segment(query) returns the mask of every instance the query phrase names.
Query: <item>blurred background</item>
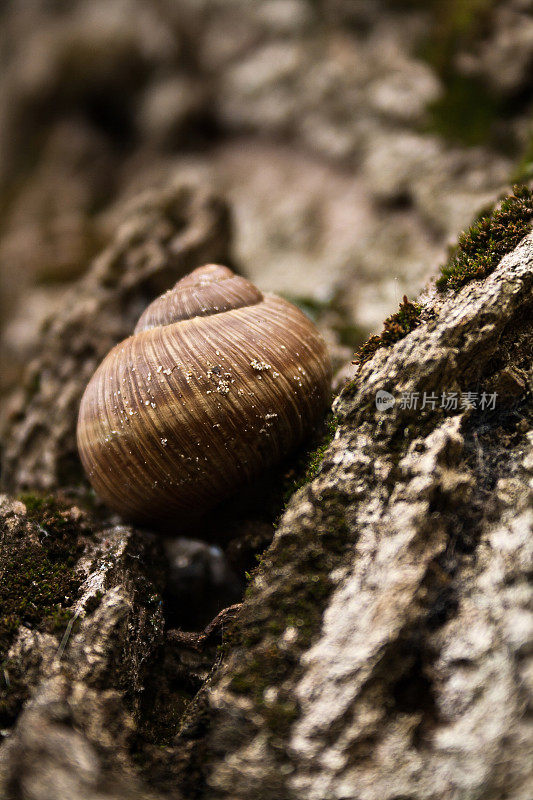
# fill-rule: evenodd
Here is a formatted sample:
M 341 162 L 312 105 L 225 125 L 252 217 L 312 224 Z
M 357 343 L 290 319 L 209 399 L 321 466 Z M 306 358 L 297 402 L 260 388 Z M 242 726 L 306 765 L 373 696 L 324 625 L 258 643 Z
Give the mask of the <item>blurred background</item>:
M 232 211 L 234 263 L 263 289 L 276 291 L 297 302 L 315 318 L 327 336 L 338 365 L 350 359 L 353 349 L 393 311 L 404 293 L 415 296 L 445 257 L 448 246 L 479 210 L 515 182 L 533 177 L 533 3 L 526 0 L 51 0 L 8 0 L 0 3 L 0 393 L 5 399 L 38 345 L 42 324 L 61 306 L 67 291 L 111 238 L 122 205 L 142 190 L 177 182 L 204 184 L 227 201 Z

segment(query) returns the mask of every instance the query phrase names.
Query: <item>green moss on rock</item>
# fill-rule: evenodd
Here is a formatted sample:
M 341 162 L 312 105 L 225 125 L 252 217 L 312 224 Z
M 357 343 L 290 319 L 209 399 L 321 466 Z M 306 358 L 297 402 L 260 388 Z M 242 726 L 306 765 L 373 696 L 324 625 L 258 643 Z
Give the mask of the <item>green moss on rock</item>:
M 437 281 L 437 287 L 441 290 L 448 288 L 457 290 L 471 280 L 483 278 L 492 272 L 503 257 L 517 246 L 523 237 L 531 231 L 533 224 L 533 192 L 526 186 L 515 186 L 512 194 L 506 197 L 495 207 L 480 214 L 468 230 L 462 233 L 456 246 L 445 265 L 441 266 L 441 274 Z
M 70 618 L 69 608 L 74 601 L 80 582 L 74 571 L 81 550 L 76 523 L 71 518 L 69 512 L 62 509 L 53 498 L 34 495 L 24 495 L 19 498 L 26 506 L 29 525 L 22 523 L 12 533 L 6 534 L 2 542 L 2 562 L 0 566 L 0 663 L 3 661 L 19 626 L 23 625 L 55 633 L 64 630 Z
M 438 289 L 442 291 L 448 288 L 456 290 L 472 280 L 484 278 L 494 270 L 503 257 L 514 249 L 527 234 L 531 232 L 533 225 L 533 193 L 526 185 L 515 185 L 512 194 L 502 199 L 496 206 L 485 209 L 478 215 L 468 230 L 462 233 L 446 264 L 441 267 L 441 273 L 436 283 Z M 357 352 L 353 363 L 361 365 L 370 360 L 378 349 L 390 346 L 404 337 L 420 324 L 422 310 L 419 304 L 409 301 L 405 295 L 398 311 L 385 320 L 382 333 L 370 337 Z
M 233 691 L 250 697 L 274 737 L 284 736 L 298 714 L 298 706 L 289 689 L 299 668 L 299 653 L 307 649 L 319 630 L 323 612 L 332 584 L 329 577 L 332 571 L 343 563 L 351 540 L 351 532 L 344 515 L 345 498 L 340 497 L 333 490 L 322 493 L 320 518 L 314 518 L 313 523 L 276 538 L 265 554 L 254 574 L 254 579 L 248 589 L 242 612 L 226 633 L 224 643 L 225 650 L 238 649 L 238 659 L 233 671 L 231 684 Z M 265 594 L 263 585 L 268 579 L 268 590 Z
M 373 335 L 365 342 L 356 354 L 353 363 L 361 365 L 370 360 L 378 349 L 391 346 L 396 342 L 402 339 L 416 327 L 420 324 L 421 308 L 418 304 L 412 302 L 404 295 L 403 300 L 400 304 L 398 312 L 390 316 L 385 320 L 383 330 L 380 335 Z
M 318 435 L 310 446 L 304 449 L 287 475 L 283 490 L 284 506 L 295 492 L 315 478 L 319 471 L 325 452 L 334 438 L 338 425 L 338 421 L 333 413 L 329 412 Z

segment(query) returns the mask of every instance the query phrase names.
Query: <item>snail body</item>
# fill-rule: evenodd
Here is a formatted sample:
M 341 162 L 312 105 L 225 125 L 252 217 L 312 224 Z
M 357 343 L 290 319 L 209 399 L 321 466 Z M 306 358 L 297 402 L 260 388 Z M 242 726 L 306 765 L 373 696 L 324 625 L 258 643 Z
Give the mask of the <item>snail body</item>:
M 303 440 L 321 418 L 330 398 L 331 367 L 325 344 L 312 322 L 294 305 L 274 295 L 262 294 L 254 285 L 225 267 L 207 264 L 182 279 L 169 291 L 152 302 L 141 316 L 132 336 L 112 349 L 92 377 L 81 400 L 77 431 L 78 447 L 83 466 L 95 490 L 109 506 L 128 518 L 143 521 L 174 517 L 195 518 L 235 492 L 281 458 Z

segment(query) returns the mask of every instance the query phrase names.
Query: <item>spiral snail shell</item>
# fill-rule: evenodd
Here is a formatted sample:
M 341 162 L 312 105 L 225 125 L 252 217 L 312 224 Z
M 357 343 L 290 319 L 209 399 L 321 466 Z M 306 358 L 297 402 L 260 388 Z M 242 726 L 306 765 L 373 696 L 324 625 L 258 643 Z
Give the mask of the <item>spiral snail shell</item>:
M 112 349 L 92 377 L 81 400 L 77 431 L 79 453 L 88 477 L 97 493 L 109 506 L 126 517 L 140 521 L 195 517 L 220 502 L 296 446 L 321 418 L 330 398 L 331 366 L 324 341 L 311 321 L 294 304 L 274 295 L 262 294 L 252 283 L 223 266 L 209 264 L 195 270 L 147 307 L 136 325 L 133 335 Z

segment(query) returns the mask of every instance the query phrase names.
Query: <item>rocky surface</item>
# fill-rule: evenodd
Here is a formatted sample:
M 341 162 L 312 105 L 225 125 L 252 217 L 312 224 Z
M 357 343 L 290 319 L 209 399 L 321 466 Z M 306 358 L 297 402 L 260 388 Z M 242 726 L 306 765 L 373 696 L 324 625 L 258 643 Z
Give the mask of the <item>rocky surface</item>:
M 19 601 L 20 615 L 9 634 L 2 618 L 2 684 L 0 692 L 3 743 L 0 758 L 0 791 L 3 797 L 64 798 L 145 797 L 126 749 L 134 730 L 132 711 L 124 701 L 128 694 L 139 698 L 149 678 L 150 657 L 163 639 L 163 620 L 158 593 L 157 546 L 147 536 L 139 537 L 129 528 L 118 526 L 91 531 L 79 509 L 30 512 L 22 501 L 10 502 L 5 496 L 0 499 L 3 613 L 7 599 Z M 58 608 L 69 608 L 68 613 L 51 623 L 31 616 L 31 627 L 27 624 L 30 606 L 43 601 L 38 589 L 56 578 L 55 557 L 69 564 L 71 579 L 67 596 L 57 593 Z M 32 580 L 26 578 L 23 570 L 33 570 Z M 16 729 L 10 734 L 9 728 L 16 717 Z M 32 544 L 28 559 L 22 557 Z M 25 598 L 15 594 L 26 590 Z
M 530 758 L 533 741 L 525 714 L 531 695 L 531 586 L 527 581 L 532 558 L 531 303 L 533 280 L 533 240 L 530 236 L 485 282 L 468 285 L 456 295 L 440 298 L 430 292 L 423 303 L 426 321 L 390 350 L 380 349 L 334 402 L 339 426 L 316 479 L 294 496 L 260 565 L 236 623 L 232 650 L 208 689 L 212 721 L 209 739 L 213 761 L 205 770 L 206 796 L 333 798 L 441 798 L 469 796 L 526 798 L 531 787 Z M 450 413 L 439 408 L 442 392 L 490 391 L 500 386 L 494 411 L 466 408 Z M 512 370 L 525 379 L 521 399 L 501 389 Z M 390 410 L 376 410 L 376 391 L 386 390 L 398 398 Z M 419 409 L 402 408 L 401 395 L 417 393 Z M 424 394 L 438 400 L 421 410 Z
M 532 358 L 533 236 L 528 236 L 485 279 L 439 293 L 431 280 L 458 232 L 515 177 L 530 179 L 533 160 L 530 129 L 532 34 L 531 0 L 473 4 L 268 0 L 97 1 L 16 0 L 0 6 L 0 341 L 3 357 L 0 384 L 2 435 L 2 494 L 0 498 L 0 798 L 7 800 L 188 800 L 193 798 L 359 800 L 530 800 L 531 788 L 532 591 Z M 115 342 L 129 335 L 143 307 L 190 269 L 209 260 L 235 265 L 265 289 L 283 292 L 313 316 L 326 336 L 337 372 L 332 436 L 322 437 L 193 528 L 162 532 L 131 527 L 105 510 L 84 480 L 75 447 L 75 424 L 80 396 L 96 365 Z M 357 368 L 348 366 L 354 349 L 396 309 L 404 291 L 414 298 L 425 284 L 410 333 Z M 376 409 L 376 392 L 388 392 L 387 408 Z
M 2 656 L 0 794 L 8 800 L 66 797 L 91 800 L 212 797 L 251 798 L 444 798 L 462 796 L 524 800 L 529 795 L 532 740 L 526 712 L 531 696 L 531 536 L 532 510 L 531 299 L 533 295 L 533 236 L 528 237 L 485 279 L 442 294 L 430 287 L 420 299 L 421 323 L 392 348 L 380 348 L 345 387 L 333 405 L 338 425 L 334 440 L 324 452 L 317 476 L 294 494 L 278 524 L 271 545 L 252 514 L 232 539 L 215 546 L 169 539 L 122 525 L 98 512 L 73 507 L 67 493 L 62 501 L 25 494 L 19 501 L 3 497 L 1 511 Z M 255 552 L 262 554 L 244 595 L 236 589 Z M 377 390 L 388 391 L 397 401 L 385 411 L 376 409 Z M 457 392 L 457 408 L 442 408 L 442 393 Z M 222 533 L 220 513 L 205 528 Z M 46 434 L 55 443 L 53 425 Z

